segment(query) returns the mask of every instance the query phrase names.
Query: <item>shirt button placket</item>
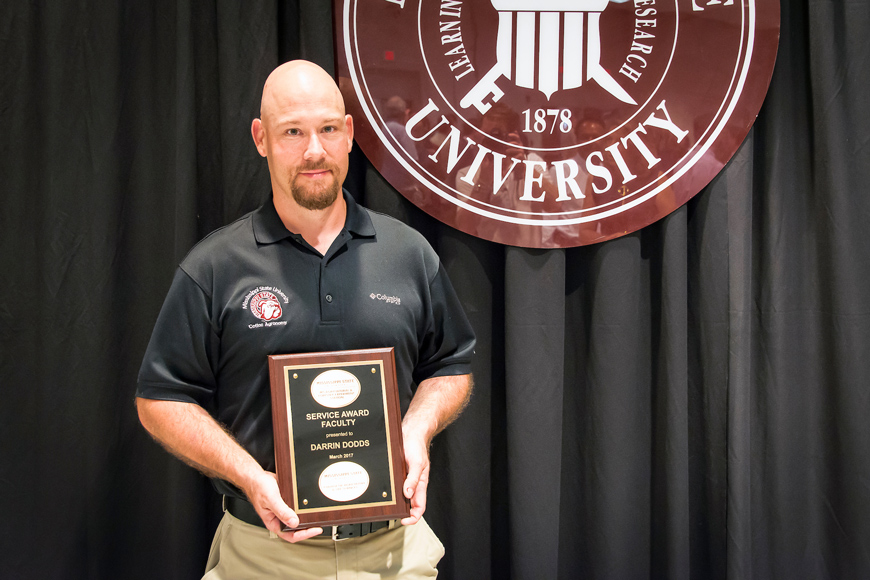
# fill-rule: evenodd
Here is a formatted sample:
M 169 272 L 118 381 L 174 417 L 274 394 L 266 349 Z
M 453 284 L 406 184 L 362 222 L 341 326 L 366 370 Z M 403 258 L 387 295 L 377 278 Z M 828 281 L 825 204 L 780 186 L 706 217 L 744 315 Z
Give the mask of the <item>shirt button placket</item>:
M 323 322 L 336 322 L 340 320 L 339 313 L 339 306 L 335 292 L 330 288 L 332 285 L 329 278 L 325 261 L 321 263 L 321 277 L 320 275 L 321 286 L 320 290 L 322 319 Z

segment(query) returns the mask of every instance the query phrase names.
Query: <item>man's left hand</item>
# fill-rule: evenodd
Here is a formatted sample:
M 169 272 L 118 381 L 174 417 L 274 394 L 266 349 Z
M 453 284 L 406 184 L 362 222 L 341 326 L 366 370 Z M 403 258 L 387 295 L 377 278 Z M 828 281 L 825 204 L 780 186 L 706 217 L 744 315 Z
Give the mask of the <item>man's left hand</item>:
M 408 474 L 403 486 L 404 496 L 410 500 L 410 516 L 401 520 L 402 525 L 417 524 L 425 511 L 430 468 L 429 445 L 433 437 L 452 421 L 461 412 L 468 400 L 472 386 L 471 375 L 449 375 L 429 378 L 420 383 L 403 419 L 402 426 L 405 458 Z
M 426 507 L 426 496 L 428 484 L 430 465 L 428 449 L 428 443 L 423 439 L 411 433 L 407 429 L 403 429 L 405 459 L 408 471 L 408 475 L 403 485 L 403 491 L 406 498 L 410 499 L 411 506 L 410 516 L 401 520 L 402 525 L 412 525 L 417 523 L 423 515 Z

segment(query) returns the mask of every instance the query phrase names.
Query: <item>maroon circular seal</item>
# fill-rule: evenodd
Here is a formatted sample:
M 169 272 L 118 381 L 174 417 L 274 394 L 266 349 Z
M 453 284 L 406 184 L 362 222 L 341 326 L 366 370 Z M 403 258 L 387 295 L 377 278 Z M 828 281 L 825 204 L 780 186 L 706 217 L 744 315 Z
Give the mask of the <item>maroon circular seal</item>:
M 267 291 L 260 291 L 254 295 L 250 302 L 250 311 L 258 318 L 265 321 L 272 321 L 282 317 L 282 311 L 280 302 L 275 294 Z
M 773 0 L 334 0 L 339 83 L 355 123 L 356 140 L 377 169 L 409 200 L 444 223 L 475 236 L 504 244 L 541 248 L 571 247 L 604 241 L 640 229 L 675 210 L 707 185 L 737 150 L 757 116 L 772 74 L 779 34 L 779 4 Z

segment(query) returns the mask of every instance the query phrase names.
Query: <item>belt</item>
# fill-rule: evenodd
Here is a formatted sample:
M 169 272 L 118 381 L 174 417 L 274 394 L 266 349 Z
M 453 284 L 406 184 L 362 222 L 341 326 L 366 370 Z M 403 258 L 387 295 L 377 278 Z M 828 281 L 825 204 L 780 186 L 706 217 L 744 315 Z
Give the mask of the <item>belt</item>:
M 391 527 L 391 521 L 378 521 L 332 526 L 317 526 L 323 528 L 323 532 L 316 537 L 330 537 L 336 541 L 364 536 L 368 534 L 387 527 Z M 239 498 L 224 495 L 223 500 L 224 510 L 243 522 L 264 528 L 265 525 L 250 502 Z

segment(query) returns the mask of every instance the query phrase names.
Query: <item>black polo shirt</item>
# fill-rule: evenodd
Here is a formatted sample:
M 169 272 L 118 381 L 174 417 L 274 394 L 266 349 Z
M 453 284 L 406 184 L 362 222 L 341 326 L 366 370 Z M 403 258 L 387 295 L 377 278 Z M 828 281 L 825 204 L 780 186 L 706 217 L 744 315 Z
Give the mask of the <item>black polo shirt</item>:
M 345 226 L 325 256 L 285 228 L 270 199 L 263 207 L 210 234 L 193 248 L 180 265 L 156 323 L 139 375 L 137 397 L 188 402 L 201 405 L 226 427 L 265 469 L 275 471 L 267 355 L 394 346 L 402 413 L 406 411 L 417 383 L 432 376 L 470 374 L 470 361 L 475 341 L 473 332 L 436 253 L 417 231 L 390 217 L 360 207 L 346 192 L 347 214 Z M 226 482 L 215 482 L 220 493 L 235 493 Z

